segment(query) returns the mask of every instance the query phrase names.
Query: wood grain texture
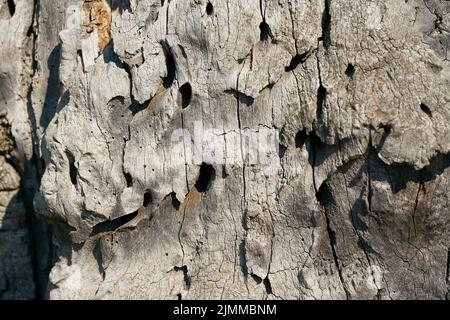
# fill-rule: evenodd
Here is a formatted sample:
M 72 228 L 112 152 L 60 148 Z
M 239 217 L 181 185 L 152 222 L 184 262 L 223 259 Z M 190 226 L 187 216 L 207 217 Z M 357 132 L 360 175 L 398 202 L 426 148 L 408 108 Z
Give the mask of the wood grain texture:
M 0 236 L 8 240 L 0 241 L 0 298 L 112 299 L 447 299 L 449 290 L 450 215 L 448 185 L 450 178 L 450 66 L 448 57 L 450 4 L 441 0 L 358 0 L 227 0 L 70 0 L 13 0 L 0 2 L 0 61 L 11 61 L 0 65 Z

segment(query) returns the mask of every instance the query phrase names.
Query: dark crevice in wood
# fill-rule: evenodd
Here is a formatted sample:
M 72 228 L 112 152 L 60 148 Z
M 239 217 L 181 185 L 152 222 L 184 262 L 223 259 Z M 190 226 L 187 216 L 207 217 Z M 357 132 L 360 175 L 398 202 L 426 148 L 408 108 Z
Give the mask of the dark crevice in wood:
M 225 93 L 231 94 L 237 99 L 240 104 L 245 104 L 243 105 L 251 106 L 254 102 L 254 98 L 243 93 L 234 89 L 227 89 L 229 90 L 225 90 Z
M 420 105 L 421 111 L 425 113 L 429 118 L 432 118 L 432 112 L 431 110 L 426 104 L 422 103 Z
M 355 68 L 352 64 L 348 64 L 347 68 L 346 69 L 345 73 L 349 78 L 353 78 L 353 77 L 355 73 Z
M 196 183 L 195 182 L 195 187 L 199 192 L 203 193 L 207 191 L 210 187 L 212 183 L 212 182 L 215 178 L 215 170 L 213 166 L 205 163 L 202 163 L 200 170 L 199 176 Z
M 16 4 L 15 6 L 14 0 L 7 0 L 8 9 L 9 11 L 10 17 L 13 17 L 15 13 L 16 9 Z
M 324 11 L 322 15 L 322 35 L 320 40 L 322 40 L 324 45 L 325 49 L 328 49 L 330 45 L 331 39 L 330 33 L 331 29 L 331 23 L 330 4 L 330 0 L 325 0 L 325 6 Z
M 295 55 L 290 62 L 289 66 L 287 66 L 285 67 L 285 71 L 288 72 L 295 70 L 299 65 L 304 63 L 307 60 L 311 53 L 310 51 L 306 51 L 308 52 L 303 52 L 305 53 Z
M 184 59 L 187 59 L 187 54 L 184 48 L 181 44 L 178 44 L 178 48 L 179 48 L 182 55 Z
M 150 191 L 146 191 L 144 194 L 143 205 L 143 207 L 147 208 L 153 201 L 153 199 L 152 195 Z
M 295 144 L 296 148 L 300 148 L 303 147 L 306 141 L 308 136 L 305 129 L 302 130 L 297 132 L 296 136 L 295 137 Z
M 328 187 L 326 183 L 323 183 L 320 187 L 316 194 L 317 199 L 322 208 L 326 221 L 327 232 L 329 237 L 331 251 L 338 274 L 341 283 L 344 291 L 345 291 L 347 299 L 350 299 L 350 294 L 347 289 L 345 285 L 344 279 L 342 274 L 342 270 L 336 250 L 336 236 L 335 232 L 331 226 L 331 222 L 328 214 L 328 210 L 329 206 L 334 204 L 334 200 L 331 192 Z
M 69 163 L 69 173 L 71 182 L 75 187 L 77 184 L 77 180 L 78 170 L 75 165 L 75 161 L 74 157 L 72 153 L 68 151 L 66 151 L 66 155 Z
M 171 202 L 174 209 L 178 211 L 180 208 L 181 204 L 177 197 L 175 192 L 172 192 L 171 195 Z
M 318 121 L 321 117 L 323 113 L 323 110 L 327 94 L 327 91 L 325 87 L 321 84 L 320 83 L 317 94 L 317 110 L 316 114 L 317 118 Z
M 262 21 L 259 26 L 260 32 L 260 41 L 268 41 L 270 37 L 271 39 L 273 36 L 270 27 L 265 21 Z
M 226 179 L 229 175 L 227 172 L 226 167 L 225 165 L 222 165 L 222 179 Z
M 132 178 L 130 174 L 126 172 L 124 172 L 124 176 L 126 181 L 127 187 L 128 188 L 132 187 L 133 183 Z
M 269 294 L 269 295 L 273 293 L 273 292 L 272 288 L 271 283 L 268 276 L 263 280 L 263 283 L 267 294 Z
M 167 76 L 163 78 L 163 84 L 165 88 L 170 88 L 172 85 L 175 79 L 176 73 L 176 61 L 175 59 L 171 48 L 167 41 L 162 41 L 161 44 L 164 53 L 165 59 Z
M 287 147 L 282 144 L 279 144 L 278 151 L 279 157 L 280 159 L 284 157 L 288 149 Z
M 318 149 L 322 144 L 321 140 L 320 139 L 316 134 L 314 131 L 310 133 L 309 138 L 309 148 L 308 153 L 309 151 L 308 161 L 312 169 L 312 174 L 313 184 L 314 190 L 316 194 L 316 198 L 318 198 L 318 191 L 319 191 L 316 185 L 316 177 L 315 170 L 317 163 L 317 155 Z
M 94 257 L 96 260 L 98 266 L 98 270 L 102 277 L 104 281 L 106 275 L 104 266 L 103 265 L 103 258 L 101 248 L 101 242 L 100 244 L 101 239 L 98 239 L 94 247 L 92 252 Z
M 120 13 L 123 13 L 124 11 L 128 11 L 132 13 L 131 5 L 130 0 L 107 0 L 110 6 L 113 11 L 118 9 Z
M 246 284 L 247 287 L 248 276 L 247 257 L 246 250 L 245 239 L 242 239 L 239 245 L 239 263 L 240 269 L 243 275 L 245 284 Z
M 135 102 L 131 104 L 129 108 L 132 114 L 132 116 L 135 116 L 140 112 L 146 109 L 147 109 L 148 106 L 151 100 L 150 98 L 149 100 L 147 100 L 143 103 L 141 104 L 135 101 Z
M 260 277 L 254 274 L 250 274 L 251 278 L 255 281 L 255 283 L 259 285 L 260 284 L 263 282 L 263 279 Z
M 115 219 L 102 222 L 95 225 L 92 231 L 91 236 L 93 236 L 101 233 L 105 233 L 112 232 L 117 230 L 124 225 L 136 218 L 138 214 L 138 211 L 137 211 L 130 214 L 124 215 Z
M 183 278 L 186 290 L 189 290 L 191 283 L 191 279 L 188 273 L 188 267 L 185 265 L 184 265 L 180 267 L 174 267 L 174 271 L 181 272 L 183 273 Z
M 206 12 L 208 16 L 209 14 L 209 16 L 213 14 L 214 10 L 214 8 L 211 2 L 208 2 L 206 6 Z
M 192 97 L 192 88 L 189 82 L 187 82 L 181 86 L 179 90 L 181 95 L 181 105 L 183 109 L 187 108 L 190 105 Z

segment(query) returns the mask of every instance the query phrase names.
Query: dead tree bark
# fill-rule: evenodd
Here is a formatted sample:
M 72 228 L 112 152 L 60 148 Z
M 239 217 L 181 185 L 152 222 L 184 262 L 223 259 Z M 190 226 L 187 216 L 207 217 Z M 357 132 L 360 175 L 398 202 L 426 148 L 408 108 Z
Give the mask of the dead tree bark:
M 450 214 L 448 186 L 450 179 L 450 67 L 449 60 L 450 4 L 444 0 L 378 1 L 322 0 L 0 0 L 0 298 L 148 299 L 446 299 L 450 286 Z

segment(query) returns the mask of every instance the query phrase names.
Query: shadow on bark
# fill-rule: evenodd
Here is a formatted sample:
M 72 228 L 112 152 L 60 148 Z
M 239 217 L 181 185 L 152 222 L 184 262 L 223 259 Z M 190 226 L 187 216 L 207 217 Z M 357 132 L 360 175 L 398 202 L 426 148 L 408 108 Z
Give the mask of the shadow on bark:
M 64 106 L 68 101 L 68 95 L 61 95 L 62 88 L 60 82 L 59 78 L 59 74 L 61 55 L 61 43 L 52 50 L 47 61 L 47 66 L 49 71 L 49 75 L 47 83 L 47 89 L 43 105 L 42 113 L 39 121 L 39 125 L 45 130 L 57 112 L 64 107 Z

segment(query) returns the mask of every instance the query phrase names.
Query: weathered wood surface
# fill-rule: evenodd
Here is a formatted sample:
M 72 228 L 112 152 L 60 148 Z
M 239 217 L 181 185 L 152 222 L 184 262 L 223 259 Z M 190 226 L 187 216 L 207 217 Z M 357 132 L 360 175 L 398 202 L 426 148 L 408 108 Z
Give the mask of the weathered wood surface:
M 446 299 L 449 291 L 450 208 L 448 186 L 450 179 L 450 66 L 449 61 L 450 3 L 442 0 L 311 0 L 52 0 L 0 0 L 0 298 L 103 299 L 407 299 Z

